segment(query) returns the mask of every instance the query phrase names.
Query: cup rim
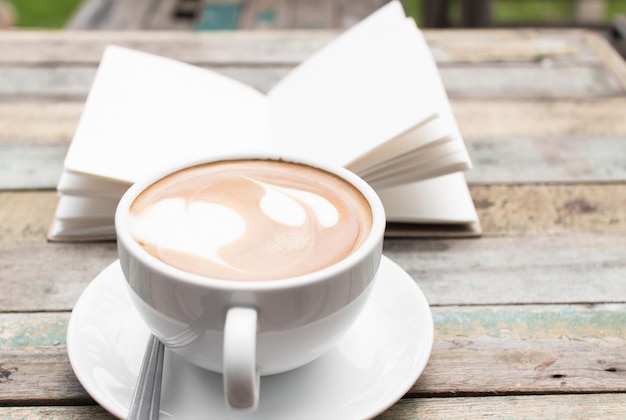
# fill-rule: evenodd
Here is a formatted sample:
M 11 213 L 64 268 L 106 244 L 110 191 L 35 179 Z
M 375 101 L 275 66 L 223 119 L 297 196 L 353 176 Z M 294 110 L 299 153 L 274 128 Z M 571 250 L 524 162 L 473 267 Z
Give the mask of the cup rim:
M 386 223 L 385 211 L 382 202 L 372 187 L 355 173 L 341 166 L 328 164 L 310 159 L 282 154 L 264 153 L 232 153 L 185 160 L 153 172 L 134 183 L 123 195 L 118 204 L 115 214 L 115 228 L 118 246 L 123 246 L 127 252 L 151 269 L 168 278 L 174 278 L 179 282 L 222 290 L 266 290 L 287 289 L 321 281 L 334 277 L 340 273 L 346 271 L 363 260 L 376 249 L 383 240 Z M 302 164 L 329 172 L 342 178 L 358 189 L 368 202 L 372 213 L 372 225 L 367 237 L 359 247 L 345 258 L 331 265 L 313 272 L 283 279 L 277 279 L 238 281 L 205 276 L 188 272 L 165 263 L 145 250 L 132 236 L 129 229 L 122 229 L 128 222 L 129 208 L 139 194 L 152 184 L 165 177 L 180 170 L 209 163 L 230 160 L 271 160 Z

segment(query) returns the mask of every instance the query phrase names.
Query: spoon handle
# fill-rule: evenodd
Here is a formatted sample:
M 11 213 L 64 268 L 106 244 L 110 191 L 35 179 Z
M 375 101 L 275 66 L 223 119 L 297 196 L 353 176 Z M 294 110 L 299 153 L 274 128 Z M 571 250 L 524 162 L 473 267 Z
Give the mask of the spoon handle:
M 128 420 L 157 420 L 159 416 L 161 384 L 162 379 L 164 352 L 164 345 L 153 335 L 151 335 L 147 345 L 138 379 L 131 403 L 128 416 Z

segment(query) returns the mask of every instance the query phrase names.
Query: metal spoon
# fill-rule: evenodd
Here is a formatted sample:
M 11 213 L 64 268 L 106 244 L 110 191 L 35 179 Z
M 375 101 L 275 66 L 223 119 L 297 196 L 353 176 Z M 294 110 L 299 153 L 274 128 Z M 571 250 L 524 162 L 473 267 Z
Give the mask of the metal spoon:
M 153 335 L 151 335 L 146 348 L 140 372 L 129 410 L 128 420 L 143 420 L 148 419 L 155 420 L 159 419 L 160 397 L 163 368 L 164 350 L 164 345 Z

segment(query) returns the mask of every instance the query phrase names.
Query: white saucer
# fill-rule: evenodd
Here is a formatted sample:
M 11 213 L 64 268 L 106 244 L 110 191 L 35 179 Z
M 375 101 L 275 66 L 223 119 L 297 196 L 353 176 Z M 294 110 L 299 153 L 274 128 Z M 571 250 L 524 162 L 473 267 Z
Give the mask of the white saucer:
M 160 418 L 187 419 L 203 418 L 270 419 L 361 419 L 375 416 L 391 406 L 407 392 L 422 372 L 430 355 L 434 336 L 432 315 L 427 301 L 413 279 L 391 260 L 384 258 L 370 300 L 359 319 L 337 346 L 321 358 L 299 369 L 283 374 L 261 378 L 260 408 L 252 414 L 229 411 L 224 402 L 221 376 L 196 367 L 167 351 L 165 360 Z M 67 345 L 70 362 L 81 384 L 98 403 L 117 417 L 126 417 L 149 333 L 130 301 L 119 264 L 114 262 L 97 276 L 80 297 L 71 315 L 67 333 Z

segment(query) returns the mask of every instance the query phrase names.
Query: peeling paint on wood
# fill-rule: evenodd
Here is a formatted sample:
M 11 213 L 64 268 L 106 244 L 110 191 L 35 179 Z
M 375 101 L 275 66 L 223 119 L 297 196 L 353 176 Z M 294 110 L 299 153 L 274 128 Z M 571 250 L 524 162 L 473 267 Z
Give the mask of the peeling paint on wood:
M 0 315 L 0 349 L 18 349 L 66 346 L 66 331 L 69 318 L 69 314 L 65 313 L 41 313 L 37 314 L 4 314 Z
M 606 304 L 604 305 L 573 305 L 565 307 L 528 305 L 517 307 L 455 308 L 433 308 L 433 316 L 438 336 L 444 338 L 486 336 L 500 338 L 532 340 L 547 339 L 560 336 L 564 340 L 585 340 L 612 343 L 620 343 L 626 347 L 626 304 Z

